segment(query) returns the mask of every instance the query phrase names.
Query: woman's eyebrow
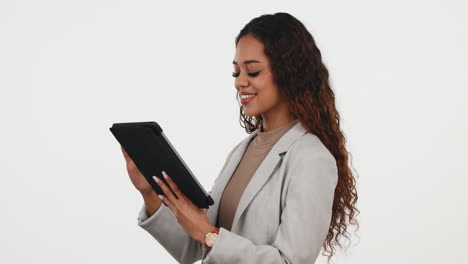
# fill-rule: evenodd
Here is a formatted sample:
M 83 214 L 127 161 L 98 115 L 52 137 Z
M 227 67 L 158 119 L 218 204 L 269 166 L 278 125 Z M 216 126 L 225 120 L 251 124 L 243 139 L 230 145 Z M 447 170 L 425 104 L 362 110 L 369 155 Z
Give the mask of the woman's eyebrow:
M 246 60 L 242 63 L 246 64 L 255 63 L 262 63 L 260 61 L 254 60 Z M 237 63 L 234 59 L 232 63 L 236 65 L 237 65 Z

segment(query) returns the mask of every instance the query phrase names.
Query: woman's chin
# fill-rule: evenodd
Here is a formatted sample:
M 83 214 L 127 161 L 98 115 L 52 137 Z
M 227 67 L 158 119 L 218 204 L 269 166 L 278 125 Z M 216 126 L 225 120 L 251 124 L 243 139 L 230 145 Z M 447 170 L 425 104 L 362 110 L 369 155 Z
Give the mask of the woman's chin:
M 255 111 L 252 111 L 244 109 L 244 115 L 246 116 L 253 117 L 257 115 L 259 114 Z
M 261 113 L 258 108 L 256 104 L 255 103 L 256 99 L 255 98 L 253 102 L 249 102 L 247 105 L 243 105 L 243 112 L 245 116 L 254 117 L 261 114 Z

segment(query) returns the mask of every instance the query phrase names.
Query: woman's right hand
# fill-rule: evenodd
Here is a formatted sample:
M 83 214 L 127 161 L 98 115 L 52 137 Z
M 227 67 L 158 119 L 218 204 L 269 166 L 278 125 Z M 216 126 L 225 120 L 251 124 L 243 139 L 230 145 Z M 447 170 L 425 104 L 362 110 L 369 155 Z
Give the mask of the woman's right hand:
M 137 190 L 139 191 L 143 194 L 147 194 L 153 192 L 154 192 L 151 186 L 143 175 L 137 167 L 131 158 L 121 145 L 121 149 L 123 154 L 126 161 L 126 165 L 129 176 L 131 181 Z

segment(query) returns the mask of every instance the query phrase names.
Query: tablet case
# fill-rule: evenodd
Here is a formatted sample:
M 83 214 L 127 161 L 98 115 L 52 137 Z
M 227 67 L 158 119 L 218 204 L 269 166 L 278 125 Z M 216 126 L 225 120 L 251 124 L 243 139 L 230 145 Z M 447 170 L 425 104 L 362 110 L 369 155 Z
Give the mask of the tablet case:
M 152 177 L 154 175 L 165 182 L 168 187 L 170 188 L 166 181 L 162 175 L 163 170 L 170 176 L 184 194 L 191 199 L 194 204 L 200 208 L 207 208 L 215 203 L 210 195 L 204 190 L 202 186 L 165 135 L 159 124 L 153 121 L 147 122 L 114 123 L 110 129 L 113 135 L 128 154 L 157 194 L 165 195 L 162 190 Z

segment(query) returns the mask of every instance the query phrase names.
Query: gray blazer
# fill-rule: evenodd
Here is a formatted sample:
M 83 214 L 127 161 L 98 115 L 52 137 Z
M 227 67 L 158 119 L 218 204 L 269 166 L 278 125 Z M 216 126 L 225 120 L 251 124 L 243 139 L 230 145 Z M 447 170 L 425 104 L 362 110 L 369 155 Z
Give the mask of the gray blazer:
M 242 195 L 235 214 L 231 231 L 221 228 L 213 248 L 207 252 L 201 243 L 193 239 L 186 233 L 169 208 L 163 205 L 153 215 L 149 217 L 144 203 L 138 215 L 138 225 L 150 234 L 180 263 L 193 263 L 201 259 L 203 263 L 217 264 L 260 263 L 286 263 L 291 264 L 314 263 L 320 252 L 330 226 L 334 193 L 338 178 L 336 160 L 316 135 L 307 132 L 300 122 L 284 134 L 271 149 L 251 179 Z M 258 133 L 258 128 L 235 146 L 228 154 L 224 165 L 209 192 L 215 203 L 207 210 L 208 219 L 213 226 L 216 222 L 219 202 L 225 186 L 237 167 L 250 141 Z

